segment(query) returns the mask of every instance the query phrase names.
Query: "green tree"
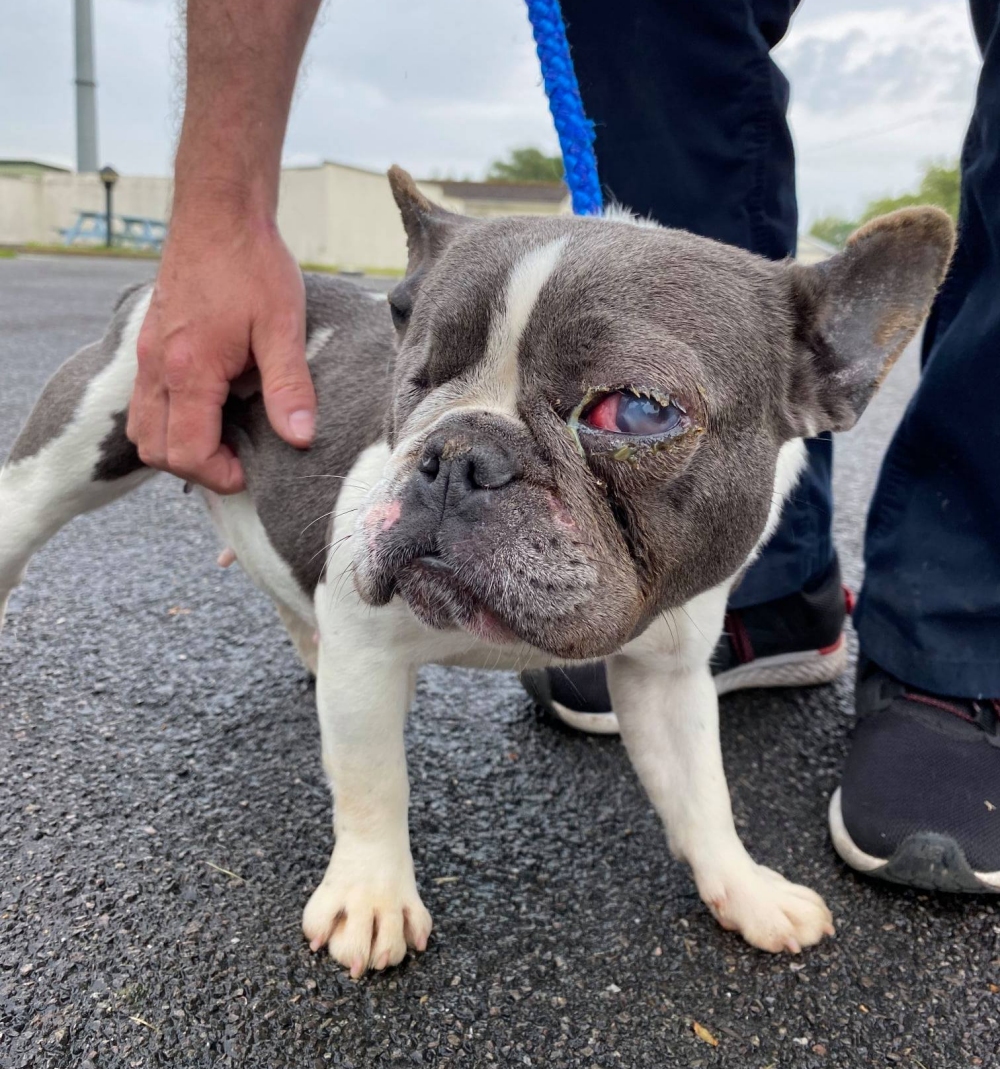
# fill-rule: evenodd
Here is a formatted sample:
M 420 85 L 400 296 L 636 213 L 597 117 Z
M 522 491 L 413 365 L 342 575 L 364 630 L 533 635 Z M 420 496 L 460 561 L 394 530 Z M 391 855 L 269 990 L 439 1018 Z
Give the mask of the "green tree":
M 938 161 L 926 164 L 918 190 L 895 197 L 885 197 L 869 202 L 859 219 L 855 221 L 826 216 L 816 221 L 810 229 L 810 234 L 837 247 L 842 247 L 853 230 L 864 222 L 903 207 L 930 204 L 942 207 L 957 221 L 959 206 L 960 175 L 958 163 L 950 164 Z
M 870 202 L 861 217 L 863 222 L 899 208 L 921 204 L 930 204 L 938 206 L 948 211 L 952 218 L 957 220 L 959 205 L 960 176 L 957 162 L 951 166 L 939 162 L 926 165 L 917 193 L 907 194 L 894 198 L 883 198 Z
M 538 148 L 529 146 L 510 150 L 506 159 L 493 161 L 487 174 L 487 180 L 515 182 L 520 181 L 541 181 L 554 182 L 561 181 L 563 177 L 563 164 L 561 156 L 547 156 Z
M 812 236 L 837 248 L 843 247 L 847 239 L 856 227 L 855 222 L 835 217 L 829 216 L 818 219 L 814 222 L 809 232 Z

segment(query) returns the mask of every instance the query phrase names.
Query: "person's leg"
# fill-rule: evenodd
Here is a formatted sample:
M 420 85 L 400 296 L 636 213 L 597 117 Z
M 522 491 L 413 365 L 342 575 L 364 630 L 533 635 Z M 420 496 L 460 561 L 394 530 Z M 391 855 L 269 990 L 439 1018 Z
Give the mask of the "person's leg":
M 1000 0 L 972 0 L 973 21 L 984 57 L 975 110 L 963 152 L 959 240 L 953 265 L 926 327 L 922 379 L 886 454 L 869 516 L 865 546 L 866 576 L 855 618 L 863 660 L 856 693 L 859 718 L 842 785 L 830 809 L 835 845 L 849 863 L 904 882 L 953 890 L 1000 889 L 1000 593 L 1000 125 Z
M 569 41 L 585 109 L 595 124 L 598 171 L 606 197 L 661 223 L 733 244 L 776 260 L 795 253 L 797 225 L 793 148 L 786 120 L 789 85 L 769 54 L 785 32 L 798 0 L 707 0 L 694 4 L 669 0 L 623 0 L 611 10 L 605 0 L 561 0 Z M 844 604 L 831 535 L 831 440 L 828 436 L 808 442 L 809 463 L 783 512 L 778 529 L 731 598 L 725 633 L 713 665 L 719 692 L 751 686 L 777 686 L 824 682 L 841 674 L 847 660 L 842 635 Z M 525 686 L 542 706 L 565 723 L 589 732 L 617 732 L 601 666 L 525 674 Z
M 769 52 L 783 37 L 798 0 L 713 0 L 688 4 L 662 0 L 623 0 L 611 12 L 605 0 L 561 0 L 567 34 L 586 112 L 595 124 L 598 171 L 606 197 L 658 222 L 736 245 L 775 260 L 795 254 L 797 231 L 793 146 L 786 120 L 788 84 Z M 731 607 L 741 608 L 793 594 L 829 569 L 834 556 L 830 531 L 832 505 L 831 470 L 832 443 L 828 439 L 809 443 L 810 462 L 792 499 L 786 505 L 780 527 L 731 600 Z

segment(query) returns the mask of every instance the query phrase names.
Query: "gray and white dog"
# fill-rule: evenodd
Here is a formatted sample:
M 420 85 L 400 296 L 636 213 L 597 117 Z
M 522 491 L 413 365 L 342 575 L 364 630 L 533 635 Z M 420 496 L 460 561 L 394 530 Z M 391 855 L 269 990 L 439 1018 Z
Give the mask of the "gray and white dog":
M 690 865 L 700 894 L 720 923 L 766 951 L 798 951 L 834 931 L 821 897 L 751 860 L 736 834 L 721 759 L 716 695 L 709 666 L 730 589 L 766 540 L 801 469 L 804 437 L 853 426 L 895 358 L 920 325 L 949 262 L 954 232 L 945 213 L 927 207 L 905 210 L 867 224 L 838 256 L 816 267 L 770 262 L 722 244 L 626 217 L 473 220 L 447 213 L 425 200 L 406 173 L 394 168 L 389 175 L 408 237 L 409 271 L 384 304 L 347 281 L 307 276 L 307 352 L 319 399 L 318 437 L 312 450 L 298 453 L 272 433 L 255 383 L 238 383 L 225 410 L 226 433 L 245 467 L 247 491 L 229 498 L 204 494 L 214 525 L 252 579 L 271 596 L 304 662 L 316 673 L 323 762 L 335 796 L 335 846 L 324 878 L 304 908 L 304 935 L 356 974 L 385 967 L 427 944 L 432 922 L 417 890 L 410 848 L 403 728 L 417 669 L 425 663 L 524 668 L 606 657 L 611 692 L 630 759 L 665 825 L 672 852 Z M 73 356 L 49 382 L 0 475 L 0 614 L 32 554 L 74 515 L 107 504 L 151 477 L 123 433 L 136 367 L 136 341 L 151 294 L 146 285 L 122 297 L 104 338 Z

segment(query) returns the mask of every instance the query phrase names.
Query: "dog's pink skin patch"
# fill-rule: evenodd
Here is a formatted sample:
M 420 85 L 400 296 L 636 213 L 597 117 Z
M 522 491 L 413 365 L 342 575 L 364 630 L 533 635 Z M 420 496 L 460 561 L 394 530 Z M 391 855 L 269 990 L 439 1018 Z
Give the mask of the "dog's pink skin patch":
M 381 529 L 383 532 L 388 530 L 399 520 L 401 513 L 401 503 L 398 499 L 390 502 L 386 507 L 384 516 L 382 520 Z
M 383 532 L 388 530 L 399 520 L 401 513 L 401 503 L 397 498 L 388 502 L 374 505 L 370 508 L 365 520 L 366 525 L 372 528 L 378 527 L 379 531 Z
M 466 629 L 475 636 L 485 642 L 501 645 L 510 644 L 518 640 L 518 636 L 491 613 L 487 609 L 480 608 L 475 613 L 465 624 Z
M 364 520 L 369 550 L 374 550 L 379 535 L 391 529 L 400 518 L 402 506 L 398 498 L 389 501 L 376 504 L 369 509 Z
M 568 510 L 565 506 L 554 493 L 549 492 L 548 495 L 551 513 L 556 522 L 567 529 L 575 529 L 576 524 Z

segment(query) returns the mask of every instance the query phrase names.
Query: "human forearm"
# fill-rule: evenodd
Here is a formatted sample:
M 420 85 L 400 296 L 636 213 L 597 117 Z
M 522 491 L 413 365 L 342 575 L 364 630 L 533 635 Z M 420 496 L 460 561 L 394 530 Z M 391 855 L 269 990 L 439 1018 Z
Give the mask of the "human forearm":
M 222 410 L 232 381 L 254 365 L 259 370 L 268 417 L 277 433 L 293 446 L 307 447 L 314 435 L 316 398 L 305 356 L 305 295 L 301 271 L 277 231 L 275 223 L 281 151 L 297 70 L 320 0 L 187 0 L 187 100 L 175 167 L 175 189 L 169 235 L 137 346 L 137 376 L 126 429 L 143 462 L 221 493 L 237 492 L 245 485 L 239 458 L 222 439 Z
M 281 151 L 299 63 L 321 0 L 187 0 L 187 73 L 185 113 L 175 167 L 175 216 L 208 205 L 231 209 L 235 217 L 272 219 L 276 210 Z

